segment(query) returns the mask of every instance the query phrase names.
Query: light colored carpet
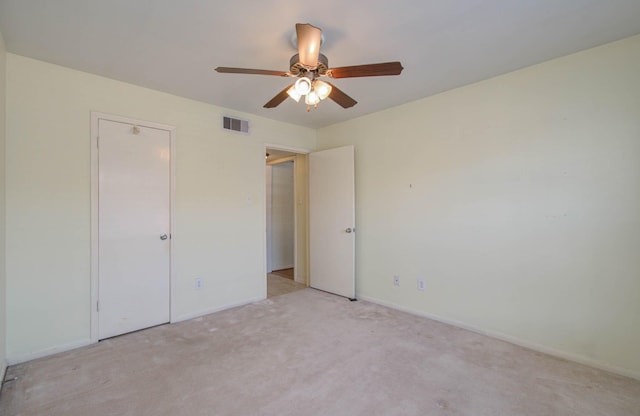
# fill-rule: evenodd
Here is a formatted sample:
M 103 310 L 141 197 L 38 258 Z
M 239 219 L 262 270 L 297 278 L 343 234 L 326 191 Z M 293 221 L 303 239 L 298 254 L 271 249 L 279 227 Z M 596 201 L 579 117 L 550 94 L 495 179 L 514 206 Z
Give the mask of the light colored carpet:
M 96 415 L 400 415 L 608 415 L 640 415 L 640 382 L 548 356 L 480 335 L 362 301 L 354 302 L 311 289 L 296 292 L 178 324 L 162 326 L 112 339 L 88 347 L 11 367 L 7 371 L 7 378 L 18 377 L 16 381 L 5 383 L 0 400 L 0 415 Z

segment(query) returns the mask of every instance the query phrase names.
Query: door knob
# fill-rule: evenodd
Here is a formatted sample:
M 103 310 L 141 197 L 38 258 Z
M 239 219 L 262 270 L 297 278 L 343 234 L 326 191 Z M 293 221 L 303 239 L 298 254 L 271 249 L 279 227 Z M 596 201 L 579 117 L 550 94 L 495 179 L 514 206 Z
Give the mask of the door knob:
M 161 241 L 162 240 L 166 240 L 168 238 L 167 234 L 164 234 L 160 236 Z
M 353 228 L 346 228 L 345 232 L 348 233 L 352 233 L 352 231 L 355 231 L 351 229 Z

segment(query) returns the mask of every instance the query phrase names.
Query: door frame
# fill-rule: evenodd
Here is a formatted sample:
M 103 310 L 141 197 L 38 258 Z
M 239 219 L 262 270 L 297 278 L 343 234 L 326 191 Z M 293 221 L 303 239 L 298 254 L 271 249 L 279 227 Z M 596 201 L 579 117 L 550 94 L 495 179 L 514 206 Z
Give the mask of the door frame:
M 91 157 L 91 230 L 90 271 L 90 342 L 95 343 L 99 341 L 98 301 L 99 297 L 99 219 L 98 215 L 99 201 L 99 184 L 98 147 L 99 119 L 130 124 L 151 128 L 168 131 L 170 136 L 170 216 L 169 267 L 170 322 L 174 322 L 174 301 L 175 297 L 173 291 L 175 286 L 174 281 L 175 276 L 174 269 L 174 249 L 173 240 L 174 233 L 175 192 L 175 127 L 168 125 L 98 112 L 91 112 L 91 135 L 90 139 Z
M 294 275 L 295 273 L 294 280 L 298 272 L 298 235 L 297 222 L 298 222 L 296 186 L 297 180 L 295 173 L 295 160 L 292 156 L 291 158 L 284 158 L 279 161 L 284 162 L 288 160 L 293 160 L 294 164 Z M 313 151 L 308 149 L 269 143 L 264 143 L 265 154 L 270 149 L 279 150 L 299 154 L 303 154 L 307 155 Z M 265 299 L 266 297 L 266 277 L 268 268 L 267 263 L 267 246 L 266 235 L 267 226 L 266 187 L 266 179 L 265 182 L 265 198 L 263 198 L 264 208 L 264 213 L 263 218 L 265 222 L 263 229 L 265 230 L 264 247 L 264 269 L 263 274 L 265 277 Z M 308 286 L 309 282 L 308 272 L 304 283 Z M 308 260 L 309 254 L 307 249 L 306 258 L 307 256 L 307 269 L 308 267 Z M 265 170 L 265 178 L 266 176 L 266 168 Z M 308 239 L 308 231 L 307 233 L 307 241 Z

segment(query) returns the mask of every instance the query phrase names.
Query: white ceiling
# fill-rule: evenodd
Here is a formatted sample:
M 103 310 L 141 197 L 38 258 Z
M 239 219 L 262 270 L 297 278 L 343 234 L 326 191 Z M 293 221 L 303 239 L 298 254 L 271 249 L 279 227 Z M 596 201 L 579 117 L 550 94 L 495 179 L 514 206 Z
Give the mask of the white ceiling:
M 347 1 L 343 0 L 303 1 L 266 0 L 262 1 L 160 0 L 0 0 L 0 31 L 10 52 L 136 84 L 240 111 L 314 128 L 325 126 L 401 104 L 567 54 L 640 33 L 640 0 L 377 0 Z M 287 71 L 290 57 L 296 52 L 289 41 L 296 22 L 313 24 L 323 29 L 325 38 L 322 50 L 332 67 L 400 60 L 405 68 L 400 76 L 335 80 L 334 84 L 359 102 L 355 107 L 345 110 L 329 100 L 320 103 L 319 108 L 308 113 L 305 105 L 288 99 L 276 109 L 263 109 L 262 105 L 292 81 L 288 78 L 254 75 L 217 74 L 213 69 L 218 66 L 244 67 Z

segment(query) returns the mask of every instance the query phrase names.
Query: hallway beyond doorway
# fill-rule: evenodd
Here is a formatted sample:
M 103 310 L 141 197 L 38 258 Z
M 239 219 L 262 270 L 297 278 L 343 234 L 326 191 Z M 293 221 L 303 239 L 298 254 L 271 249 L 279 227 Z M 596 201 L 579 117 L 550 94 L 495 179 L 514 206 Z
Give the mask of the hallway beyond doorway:
M 272 298 L 272 297 L 290 293 L 307 288 L 304 284 L 296 282 L 291 278 L 283 277 L 274 272 L 267 274 L 267 298 Z

